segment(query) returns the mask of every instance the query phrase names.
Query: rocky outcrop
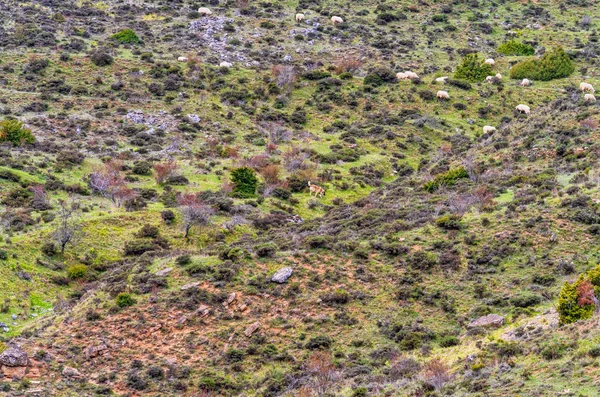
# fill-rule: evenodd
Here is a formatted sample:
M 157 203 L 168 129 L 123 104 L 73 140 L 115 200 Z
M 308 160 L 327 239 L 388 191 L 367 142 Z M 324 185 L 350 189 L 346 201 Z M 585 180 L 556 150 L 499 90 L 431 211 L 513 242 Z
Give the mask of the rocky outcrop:
M 286 282 L 293 273 L 293 269 L 290 267 L 285 267 L 280 269 L 275 273 L 271 279 L 271 281 L 277 283 L 282 284 Z
M 505 321 L 505 317 L 495 314 L 488 314 L 490 315 L 483 316 L 473 321 L 468 324 L 468 328 L 479 328 L 477 327 L 486 328 L 498 328 L 503 325 Z
M 19 347 L 10 347 L 0 354 L 0 366 L 16 367 L 27 366 L 28 364 L 28 354 Z

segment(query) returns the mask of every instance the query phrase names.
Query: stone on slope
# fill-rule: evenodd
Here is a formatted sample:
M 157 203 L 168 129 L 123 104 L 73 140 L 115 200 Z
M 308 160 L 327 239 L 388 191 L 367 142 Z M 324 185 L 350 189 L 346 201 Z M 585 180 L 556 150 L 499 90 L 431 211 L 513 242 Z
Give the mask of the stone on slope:
M 28 366 L 28 358 L 27 353 L 18 347 L 10 347 L 0 354 L 0 366 L 5 365 L 3 366 L 13 367 Z
M 286 282 L 292 274 L 294 270 L 290 267 L 285 267 L 280 269 L 273 275 L 273 276 L 271 280 L 273 282 L 281 284 Z
M 502 316 L 495 314 L 488 314 L 490 315 L 483 316 L 473 321 L 468 324 L 468 328 L 474 328 L 478 327 L 489 328 L 496 328 L 500 327 L 504 324 L 505 318 Z

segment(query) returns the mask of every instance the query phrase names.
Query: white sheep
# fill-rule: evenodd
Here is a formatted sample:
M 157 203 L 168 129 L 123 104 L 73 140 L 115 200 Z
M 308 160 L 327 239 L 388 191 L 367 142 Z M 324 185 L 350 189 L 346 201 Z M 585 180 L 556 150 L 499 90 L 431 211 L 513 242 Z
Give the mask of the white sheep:
M 595 93 L 595 90 L 592 85 L 588 83 L 582 82 L 580 85 L 580 89 L 582 92 L 586 92 Z
M 495 75 L 496 79 L 501 80 L 502 80 L 502 75 L 499 73 L 498 73 Z
M 399 80 L 407 80 L 408 78 L 408 77 L 405 72 L 400 72 L 396 74 L 396 78 Z
M 483 132 L 484 134 L 491 133 L 496 131 L 496 128 L 492 126 L 484 126 L 483 128 Z
M 332 16 L 331 18 L 331 22 L 335 25 L 343 23 L 344 21 L 341 17 L 337 16 Z
M 443 100 L 449 100 L 450 98 L 450 97 L 447 91 L 439 90 L 436 95 L 438 99 Z
M 188 62 L 189 59 L 186 57 L 180 56 L 179 58 L 178 56 L 178 61 L 181 62 Z
M 446 84 L 445 83 L 447 82 L 448 76 L 445 76 L 437 78 L 434 80 L 438 83 Z
M 587 102 L 596 102 L 596 97 L 592 94 L 585 94 L 584 96 L 584 100 Z
M 304 21 L 304 14 L 301 13 L 297 13 L 295 17 L 296 22 L 298 23 L 302 21 L 303 19 Z
M 487 59 L 483 62 L 488 65 L 493 66 L 495 65 L 495 63 L 494 59 L 490 58 Z
M 209 9 L 205 7 L 201 7 L 198 9 L 198 13 L 202 15 L 212 15 L 212 11 Z
M 229 68 L 233 66 L 233 64 L 229 62 L 228 62 L 225 61 L 221 62 L 219 66 L 222 67 Z
M 404 72 L 408 79 L 419 79 L 419 76 L 415 73 L 411 71 L 406 71 Z
M 529 86 L 531 85 L 531 81 L 529 79 L 525 78 L 521 81 L 520 86 L 524 87 Z
M 489 83 L 494 81 L 495 76 L 487 76 L 485 80 L 486 83 Z
M 526 105 L 522 104 L 519 104 L 515 109 L 520 112 L 529 115 L 530 113 L 530 107 Z

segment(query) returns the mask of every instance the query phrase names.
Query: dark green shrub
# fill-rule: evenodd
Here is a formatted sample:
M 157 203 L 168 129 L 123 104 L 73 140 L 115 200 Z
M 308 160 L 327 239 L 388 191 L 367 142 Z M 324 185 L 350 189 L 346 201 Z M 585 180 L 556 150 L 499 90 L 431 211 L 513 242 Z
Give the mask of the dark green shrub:
M 502 54 L 512 56 L 530 56 L 534 54 L 535 50 L 533 46 L 526 44 L 520 42 L 516 40 L 511 40 L 504 43 L 499 46 L 497 51 Z
M 0 122 L 0 142 L 11 142 L 14 146 L 19 146 L 23 144 L 31 144 L 35 142 L 35 138 L 32 133 L 30 129 L 25 128 L 23 123 L 17 120 L 13 119 L 8 119 Z
M 150 251 L 155 249 L 154 245 L 152 241 L 142 240 L 133 240 L 125 242 L 124 248 L 124 255 L 128 256 L 139 255 L 143 254 L 145 252 Z
M 510 302 L 513 306 L 517 307 L 522 308 L 530 307 L 540 303 L 542 299 L 539 295 L 532 294 L 528 293 L 523 293 L 518 295 L 517 295 L 510 298 Z
M 514 65 L 510 72 L 510 77 L 514 79 L 521 79 L 526 78 L 543 81 L 567 77 L 573 73 L 575 69 L 570 57 L 564 51 L 560 46 L 553 50 L 544 54 L 540 59 L 529 59 Z
M 479 82 L 483 81 L 486 77 L 492 74 L 492 69 L 490 65 L 485 64 L 478 54 L 474 53 L 470 54 L 467 54 L 463 59 L 461 64 L 457 68 L 454 76 L 456 79 L 460 79 L 465 80 L 469 82 Z
M 460 230 L 462 226 L 461 223 L 461 216 L 454 214 L 445 215 L 437 218 L 435 222 L 437 226 L 443 229 L 450 230 Z
M 119 42 L 123 44 L 135 44 L 140 42 L 140 40 L 136 33 L 131 29 L 124 29 L 111 36 L 111 39 Z
M 43 245 L 42 244 L 41 250 L 44 254 L 48 256 L 52 256 L 56 254 L 57 253 L 57 249 L 55 244 L 51 242 L 48 242 Z
M 271 243 L 265 243 L 267 244 L 263 244 L 256 247 L 256 252 L 257 256 L 262 258 L 267 257 L 272 257 L 276 254 L 277 247 L 275 244 Z
M 304 73 L 302 76 L 303 79 L 310 80 L 316 80 L 325 79 L 323 78 L 331 77 L 331 74 L 327 72 L 319 70 L 314 70 Z
M 243 360 L 245 356 L 245 352 L 241 350 L 231 348 L 225 354 L 225 356 L 228 362 L 232 363 L 237 362 L 239 362 Z
M 600 345 L 594 345 L 596 346 L 592 346 L 588 351 L 588 353 L 590 356 L 595 358 L 600 357 Z
M 305 239 L 306 244 L 311 248 L 327 248 L 330 244 L 332 241 L 332 237 L 330 236 L 324 236 L 318 235 L 316 236 L 310 236 Z
M 448 84 L 464 90 L 469 90 L 472 88 L 471 84 L 465 81 L 453 79 L 447 79 L 446 82 Z
M 352 395 L 352 397 L 367 397 L 367 388 L 365 387 L 360 387 L 358 388 L 353 390 Z
M 552 360 L 560 358 L 563 356 L 567 348 L 567 346 L 562 343 L 558 342 L 550 342 L 541 349 L 540 354 L 544 359 L 548 360 Z
M 332 344 L 332 339 L 327 336 L 321 335 L 323 336 L 319 336 L 313 337 L 305 344 L 305 348 L 312 350 L 323 349 L 328 349 Z
M 119 293 L 116 299 L 116 303 L 118 307 L 122 308 L 132 306 L 136 303 L 136 301 L 130 294 L 126 293 Z
M 102 50 L 98 50 L 91 54 L 90 59 L 95 65 L 100 67 L 105 66 L 111 65 L 114 61 L 111 55 L 106 52 Z
M 135 235 L 140 238 L 155 238 L 159 236 L 160 232 L 158 228 L 158 227 L 152 225 L 146 224 L 138 231 L 139 232 Z
M 242 167 L 236 169 L 231 172 L 231 180 L 233 184 L 233 196 L 240 198 L 251 198 L 255 196 L 256 189 L 258 184 L 258 179 L 254 171 L 247 167 Z
M 161 211 L 161 217 L 166 224 L 170 224 L 174 222 L 176 217 L 174 212 L 171 210 L 163 210 L 165 211 Z
M 188 265 L 192 262 L 191 257 L 191 256 L 187 254 L 183 254 L 185 255 L 178 256 L 175 261 L 176 264 L 180 266 L 184 266 Z
M 0 249 L 0 260 L 7 260 L 8 258 L 8 252 L 6 250 Z
M 444 337 L 439 341 L 439 345 L 444 348 L 449 347 L 456 346 L 460 344 L 460 342 L 459 338 L 455 336 L 450 335 Z
M 371 73 L 366 76 L 363 81 L 364 85 L 378 86 L 382 85 L 386 83 L 392 83 L 397 81 L 395 74 L 388 68 L 382 67 L 378 67 Z

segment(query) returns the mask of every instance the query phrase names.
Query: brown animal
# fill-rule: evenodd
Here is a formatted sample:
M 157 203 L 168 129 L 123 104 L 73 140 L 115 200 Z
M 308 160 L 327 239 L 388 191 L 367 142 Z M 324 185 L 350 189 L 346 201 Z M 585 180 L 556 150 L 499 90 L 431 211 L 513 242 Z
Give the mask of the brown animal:
M 310 190 L 310 191 L 309 195 L 312 196 L 313 192 L 315 193 L 315 197 L 317 197 L 317 196 L 322 198 L 325 193 L 325 190 L 321 187 L 317 185 L 311 184 L 310 180 L 308 183 Z

